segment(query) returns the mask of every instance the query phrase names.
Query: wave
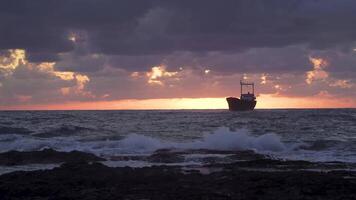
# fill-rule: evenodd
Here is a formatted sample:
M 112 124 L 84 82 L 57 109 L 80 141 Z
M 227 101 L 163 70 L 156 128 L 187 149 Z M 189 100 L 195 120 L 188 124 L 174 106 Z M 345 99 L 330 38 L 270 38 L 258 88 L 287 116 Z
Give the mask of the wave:
M 155 151 L 159 149 L 169 148 L 176 149 L 200 149 L 223 150 L 246 150 L 269 151 L 273 152 L 278 151 L 282 151 L 286 149 L 285 145 L 281 141 L 279 136 L 275 134 L 271 133 L 266 134 L 259 136 L 254 136 L 250 135 L 246 129 L 242 129 L 235 131 L 230 131 L 227 127 L 222 127 L 210 134 L 205 134 L 201 139 L 189 142 L 180 142 L 182 143 L 175 142 L 165 141 L 155 138 L 147 136 L 135 134 L 130 134 L 125 138 L 117 142 L 114 146 L 121 152 L 130 153 L 130 152 L 139 153 L 149 153 Z
M 4 126 L 0 126 L 0 133 L 1 135 L 6 134 L 30 134 L 31 132 L 31 131 L 25 128 L 10 127 Z
M 68 136 L 72 136 L 78 134 L 87 133 L 91 131 L 93 131 L 93 129 L 85 127 L 73 125 L 61 125 L 60 127 L 51 129 L 40 133 L 34 134 L 38 137 L 53 137 Z
M 211 134 L 205 134 L 201 141 L 195 141 L 189 144 L 183 145 L 183 147 L 186 146 L 189 148 L 203 148 L 207 149 L 228 150 L 247 150 L 270 151 L 274 152 L 275 151 L 282 151 L 286 149 L 286 147 L 281 140 L 279 136 L 273 133 L 269 133 L 258 136 L 251 135 L 247 129 L 240 129 L 236 131 L 232 131 L 225 127 L 221 127 L 215 131 Z
M 169 141 L 143 135 L 135 134 L 130 134 L 124 138 L 119 140 L 91 141 L 84 142 L 76 140 L 72 137 L 40 138 L 30 137 L 18 135 L 10 135 L 0 138 L 0 151 L 17 150 L 27 151 L 36 150 L 40 150 L 46 148 L 51 148 L 56 150 L 65 151 L 79 150 L 97 154 L 114 155 L 125 153 L 151 153 L 159 149 L 171 148 L 174 149 L 200 149 L 223 150 L 245 150 L 268 151 L 273 152 L 286 150 L 287 149 L 277 134 L 270 133 L 259 136 L 253 136 L 249 134 L 248 130 L 242 129 L 232 131 L 225 127 L 222 127 L 209 134 L 204 134 L 202 138 L 196 140 L 184 142 L 177 142 Z M 11 142 L 5 142 L 11 140 Z
M 266 154 L 285 159 L 299 159 L 313 161 L 341 161 L 352 162 L 356 159 L 355 155 L 345 156 L 345 147 L 354 146 L 353 142 L 345 144 L 340 142 L 336 143 L 332 141 L 311 141 L 306 143 L 298 142 L 283 142 L 278 134 L 268 133 L 261 135 L 253 135 L 246 129 L 240 129 L 233 131 L 225 127 L 221 127 L 211 133 L 204 134 L 201 138 L 183 142 L 178 142 L 170 140 L 163 140 L 159 138 L 138 134 L 130 134 L 123 138 L 110 139 L 106 140 L 90 140 L 88 141 L 82 140 L 83 137 L 68 136 L 47 138 L 28 135 L 16 135 L 12 134 L 4 135 L 0 135 L 0 152 L 4 152 L 12 150 L 25 151 L 41 150 L 47 148 L 51 148 L 58 151 L 70 151 L 75 150 L 92 153 L 101 156 L 108 157 L 126 154 L 151 154 L 157 150 L 162 149 L 175 149 L 182 150 L 201 149 L 226 151 L 247 150 L 252 150 L 258 153 Z
M 332 140 L 315 140 L 317 141 L 313 141 L 305 142 L 304 144 L 299 147 L 299 149 L 305 150 L 318 151 L 323 151 L 334 148 L 338 146 L 342 146 L 346 147 L 347 146 L 349 142 L 348 141 Z M 352 143 L 351 141 L 350 143 Z

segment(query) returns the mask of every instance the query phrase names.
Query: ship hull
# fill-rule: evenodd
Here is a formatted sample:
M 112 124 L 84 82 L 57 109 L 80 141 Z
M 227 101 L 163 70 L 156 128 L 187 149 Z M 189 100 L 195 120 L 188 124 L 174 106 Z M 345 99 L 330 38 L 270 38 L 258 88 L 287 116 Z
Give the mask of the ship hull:
M 232 97 L 231 97 L 226 98 L 226 99 L 228 103 L 229 109 L 231 111 L 243 111 L 254 110 L 255 107 L 257 102 L 255 100 L 251 101 L 242 100 L 238 98 Z

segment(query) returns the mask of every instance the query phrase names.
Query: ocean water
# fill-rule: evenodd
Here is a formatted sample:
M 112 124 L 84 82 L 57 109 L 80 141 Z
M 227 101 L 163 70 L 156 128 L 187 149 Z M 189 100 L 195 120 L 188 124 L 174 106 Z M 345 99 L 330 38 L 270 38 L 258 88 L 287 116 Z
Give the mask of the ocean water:
M 174 149 L 183 151 L 189 149 L 234 150 L 251 150 L 283 159 L 298 159 L 312 161 L 339 161 L 356 163 L 356 109 L 326 109 L 298 110 L 257 110 L 249 112 L 230 112 L 226 110 L 173 110 L 151 111 L 4 111 L 0 112 L 0 153 L 13 150 L 24 151 L 40 150 L 50 148 L 60 151 L 67 151 L 78 150 L 92 153 L 109 159 L 114 156 L 127 155 L 148 155 L 159 149 Z M 135 161 L 120 161 L 119 165 L 140 165 Z

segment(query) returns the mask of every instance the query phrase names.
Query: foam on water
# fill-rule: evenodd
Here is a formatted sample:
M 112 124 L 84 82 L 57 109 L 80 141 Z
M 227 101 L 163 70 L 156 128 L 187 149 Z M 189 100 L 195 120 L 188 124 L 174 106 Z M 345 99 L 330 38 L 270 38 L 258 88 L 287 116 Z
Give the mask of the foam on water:
M 0 169 L 0 175 L 16 171 L 32 171 L 39 170 L 52 169 L 61 165 L 59 164 L 30 164 L 28 165 L 10 166 L 1 166 Z
M 120 140 L 91 141 L 85 142 L 66 137 L 42 138 L 20 135 L 0 135 L 0 142 L 1 143 L 0 150 L 2 152 L 13 150 L 25 151 L 40 150 L 46 148 L 51 148 L 62 151 L 68 151 L 77 150 L 90 152 L 98 154 L 107 154 L 111 155 L 127 153 L 151 153 L 159 149 L 167 148 L 184 149 L 200 149 L 223 150 L 244 150 L 248 149 L 260 151 L 269 151 L 273 152 L 278 151 L 282 151 L 286 149 L 285 145 L 281 141 L 278 135 L 270 133 L 259 136 L 251 136 L 246 129 L 242 129 L 235 131 L 230 131 L 227 127 L 222 127 L 211 133 L 204 134 L 202 138 L 193 141 L 179 142 L 169 141 L 138 134 L 130 134 L 126 137 Z
M 160 139 L 142 135 L 134 134 L 130 134 L 124 139 L 117 141 L 106 141 L 97 143 L 97 148 L 100 149 L 99 145 L 103 145 L 102 148 L 110 148 L 114 149 L 114 152 L 121 153 L 151 153 L 159 149 L 169 148 L 180 149 L 200 149 L 223 150 L 246 150 L 248 149 L 262 151 L 281 151 L 285 149 L 284 145 L 276 134 L 271 133 L 259 136 L 250 136 L 247 130 L 243 129 L 235 131 L 230 131 L 227 127 L 222 127 L 211 133 L 204 134 L 202 138 L 193 141 L 181 142 L 164 141 Z
M 222 152 L 228 150 L 253 150 L 258 153 L 271 155 L 278 158 L 289 159 L 299 159 L 313 161 L 339 161 L 356 163 L 356 109 L 338 109 L 326 110 L 256 110 L 252 112 L 228 112 L 224 110 L 189 111 L 98 111 L 24 112 L 0 112 L 0 152 L 15 150 L 22 151 L 31 151 L 49 148 L 60 151 L 68 151 L 77 150 L 92 153 L 102 157 L 109 158 L 117 156 L 131 156 L 148 157 L 155 151 L 159 149 L 170 149 L 176 151 L 183 151 L 185 160 L 180 164 L 185 165 L 195 165 L 189 161 L 200 162 L 210 157 L 223 157 L 215 160 L 229 160 L 224 158 L 229 152 Z M 112 166 L 149 166 L 156 163 L 144 160 L 133 160 L 112 161 Z M 222 150 L 221 155 L 215 154 L 209 155 L 208 151 L 199 156 L 189 149 Z M 25 166 L 14 167 L 14 170 L 22 170 Z M 7 171 L 11 171 L 12 167 L 0 167 Z M 27 168 L 34 169 L 41 166 L 32 165 Z
M 244 129 L 240 129 L 236 131 L 231 131 L 225 127 L 221 127 L 215 131 L 211 134 L 205 134 L 201 141 L 193 141 L 193 142 L 180 145 L 177 146 L 180 147 L 195 149 L 201 149 L 224 150 L 247 150 L 270 151 L 272 152 L 277 151 L 282 151 L 286 149 L 285 145 L 281 141 L 280 137 L 273 133 L 269 133 L 258 136 L 253 136 L 249 134 L 248 130 Z
M 60 151 L 69 151 L 76 150 L 93 153 L 99 156 L 109 157 L 126 154 L 150 154 L 159 149 L 178 149 L 182 150 L 189 149 L 229 150 L 253 150 L 259 153 L 273 155 L 281 158 L 292 159 L 300 159 L 314 161 L 337 161 L 354 162 L 356 159 L 356 155 L 348 155 L 342 154 L 334 149 L 320 149 L 312 145 L 304 144 L 301 142 L 288 142 L 282 141 L 281 137 L 274 133 L 268 133 L 260 135 L 253 135 L 246 129 L 237 129 L 233 131 L 225 127 L 221 127 L 210 133 L 205 133 L 200 138 L 192 140 L 187 140 L 178 142 L 173 140 L 164 140 L 160 138 L 153 137 L 137 134 L 129 134 L 125 137 L 121 139 L 109 140 L 94 140 L 86 141 L 79 137 L 57 137 L 47 138 L 37 137 L 30 135 L 20 135 L 8 134 L 0 135 L 0 152 L 4 152 L 12 150 L 27 151 L 41 150 L 47 148 L 51 148 Z

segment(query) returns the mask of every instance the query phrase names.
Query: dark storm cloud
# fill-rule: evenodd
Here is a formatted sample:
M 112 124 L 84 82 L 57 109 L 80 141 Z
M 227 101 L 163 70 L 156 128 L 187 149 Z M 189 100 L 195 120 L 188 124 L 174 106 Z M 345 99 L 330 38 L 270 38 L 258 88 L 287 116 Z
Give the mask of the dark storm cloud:
M 206 51 L 240 51 L 255 47 L 282 47 L 295 44 L 307 44 L 314 48 L 326 48 L 355 41 L 355 31 L 353 27 L 356 17 L 355 11 L 356 3 L 352 1 L 283 1 L 279 0 L 265 1 L 218 1 L 214 0 L 194 1 L 184 1 L 165 1 L 151 8 L 143 15 L 137 18 L 137 23 L 131 29 L 117 32 L 104 30 L 96 31 L 92 36 L 91 41 L 98 50 L 106 53 L 134 55 L 141 54 L 166 54 L 175 51 L 191 51 L 195 52 Z
M 72 31 L 79 30 L 83 30 L 90 34 L 98 30 L 109 31 L 121 31 L 133 25 L 133 20 L 144 13 L 148 9 L 149 1 L 125 0 L 116 1 L 114 0 L 66 0 L 59 1 L 55 0 L 4 0 L 0 2 L 0 22 L 1 26 L 0 37 L 0 49 L 10 49 L 19 48 L 27 50 L 30 54 L 34 55 L 34 60 L 50 58 L 51 61 L 54 56 L 49 54 L 55 54 L 61 52 L 67 52 L 73 50 L 74 46 L 73 42 L 68 40 L 68 36 Z
M 36 52 L 38 53 L 34 52 L 29 52 L 28 55 L 28 60 L 32 62 L 43 62 L 41 61 L 53 62 L 58 61 L 60 59 L 58 55 L 54 53 Z
M 87 41 L 89 50 L 97 53 L 127 55 L 167 54 L 177 51 L 205 52 L 210 51 L 241 51 L 255 47 L 281 47 L 297 44 L 306 44 L 313 48 L 326 48 L 343 44 L 348 44 L 356 39 L 356 30 L 354 26 L 356 19 L 356 2 L 351 0 L 259 0 L 255 1 L 245 0 L 226 0 L 222 1 L 214 0 L 170 0 L 166 1 L 154 0 L 70 0 L 2 0 L 0 8 L 0 21 L 1 25 L 0 38 L 0 49 L 23 48 L 30 52 L 35 60 L 52 60 L 56 57 L 50 54 L 72 51 L 74 47 L 73 41 L 68 40 L 68 34 L 77 31 L 84 31 L 88 36 Z

